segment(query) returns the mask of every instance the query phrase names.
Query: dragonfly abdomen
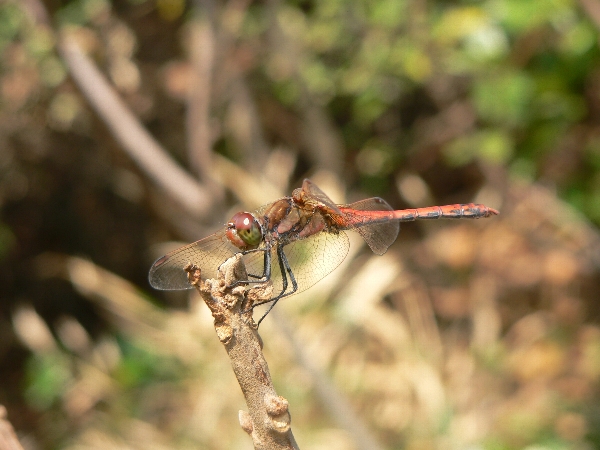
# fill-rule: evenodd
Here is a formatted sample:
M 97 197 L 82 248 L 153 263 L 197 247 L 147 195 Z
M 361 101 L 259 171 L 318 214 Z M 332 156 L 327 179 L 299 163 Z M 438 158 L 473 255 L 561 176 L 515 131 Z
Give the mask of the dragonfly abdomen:
M 448 218 L 453 219 L 470 218 L 475 219 L 498 214 L 498 211 L 481 204 L 468 203 L 470 204 L 456 204 L 441 206 L 434 206 L 421 208 L 393 211 L 394 219 L 401 221 L 413 221 L 419 219 L 433 219 Z

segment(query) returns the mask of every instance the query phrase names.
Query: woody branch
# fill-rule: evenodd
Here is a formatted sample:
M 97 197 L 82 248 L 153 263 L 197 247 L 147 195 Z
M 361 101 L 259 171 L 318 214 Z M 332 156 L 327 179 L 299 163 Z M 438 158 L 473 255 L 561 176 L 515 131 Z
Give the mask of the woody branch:
M 273 386 L 267 363 L 262 352 L 262 343 L 252 316 L 251 305 L 271 298 L 273 287 L 269 284 L 261 284 L 248 290 L 243 286 L 230 287 L 238 280 L 247 280 L 246 268 L 243 263 L 241 254 L 237 254 L 222 264 L 218 271 L 217 279 L 202 280 L 200 270 L 197 266 L 189 264 L 186 268 L 190 282 L 198 291 L 212 313 L 216 332 L 230 359 L 233 370 L 246 400 L 248 411 L 240 411 L 239 417 L 241 426 L 252 438 L 255 449 L 265 450 L 294 449 L 298 448 L 290 427 L 290 417 L 287 400 L 276 393 Z

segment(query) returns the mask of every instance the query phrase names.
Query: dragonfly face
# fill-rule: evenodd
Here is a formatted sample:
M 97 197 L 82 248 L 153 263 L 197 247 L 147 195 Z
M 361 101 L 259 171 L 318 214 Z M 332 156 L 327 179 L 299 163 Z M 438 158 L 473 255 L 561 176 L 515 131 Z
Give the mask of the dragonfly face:
M 262 241 L 263 237 L 262 229 L 257 219 L 253 214 L 246 212 L 237 212 L 228 223 L 226 235 L 230 242 L 238 248 L 242 250 L 249 250 L 256 249 Z

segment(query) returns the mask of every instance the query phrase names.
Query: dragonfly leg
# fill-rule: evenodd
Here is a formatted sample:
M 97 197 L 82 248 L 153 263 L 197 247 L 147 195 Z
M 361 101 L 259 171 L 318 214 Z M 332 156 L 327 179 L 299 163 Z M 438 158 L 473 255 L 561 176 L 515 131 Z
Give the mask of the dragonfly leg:
M 287 259 L 280 246 L 277 249 L 278 261 L 282 278 L 282 289 L 278 295 L 268 300 L 262 301 L 255 304 L 251 307 L 253 308 L 267 303 L 274 302 L 287 295 L 285 292 L 288 286 L 287 272 L 285 266 L 287 263 Z
M 283 269 L 282 265 L 284 266 L 292 284 L 292 290 L 288 293 L 279 297 L 280 298 L 286 296 L 292 295 L 297 291 L 298 287 L 295 277 L 287 259 L 287 257 L 281 247 L 278 247 L 278 252 L 281 272 L 283 273 Z M 287 282 L 286 284 L 286 288 L 287 290 Z M 285 290 L 285 288 L 282 292 L 282 294 Z
M 279 295 L 272 299 L 253 305 L 253 308 L 265 303 L 272 302 L 268 309 L 259 320 L 257 323 L 257 327 L 259 327 L 261 323 L 281 298 L 294 294 L 298 290 L 298 285 L 282 247 L 278 245 L 277 251 L 279 264 L 282 277 L 283 288 Z M 286 293 L 288 285 L 288 275 L 292 284 L 292 290 Z
M 277 246 L 277 250 L 278 262 L 282 278 L 282 289 L 276 297 L 255 304 L 248 310 L 242 312 L 244 313 L 248 312 L 256 307 L 267 303 L 271 303 L 268 309 L 259 320 L 257 323 L 257 327 L 273 308 L 278 301 L 282 298 L 293 294 L 297 291 L 298 285 L 292 270 L 285 254 L 283 250 L 283 246 Z M 262 276 L 248 274 L 249 277 L 258 278 L 260 279 L 252 281 L 246 280 L 240 280 L 233 284 L 233 286 L 241 284 L 260 283 L 269 281 L 271 277 L 271 254 L 270 249 L 256 249 L 244 252 L 246 254 L 257 251 L 264 251 L 264 268 Z M 290 281 L 292 285 L 292 289 L 287 292 Z
M 264 253 L 263 274 L 261 275 L 248 274 L 249 277 L 256 278 L 261 282 L 270 280 L 271 262 L 271 258 L 270 251 L 268 252 L 263 248 Z M 252 249 L 248 253 L 253 251 Z

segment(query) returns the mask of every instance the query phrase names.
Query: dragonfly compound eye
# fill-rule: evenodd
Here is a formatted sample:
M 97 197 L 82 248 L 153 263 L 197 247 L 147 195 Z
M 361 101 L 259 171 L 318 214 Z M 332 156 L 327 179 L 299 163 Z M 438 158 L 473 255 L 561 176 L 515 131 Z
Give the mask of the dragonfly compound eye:
M 231 243 L 237 247 L 244 250 L 256 248 L 260 245 L 262 238 L 262 231 L 260 226 L 254 216 L 247 212 L 239 212 L 241 213 L 236 213 L 228 224 L 228 229 L 226 234 Z

